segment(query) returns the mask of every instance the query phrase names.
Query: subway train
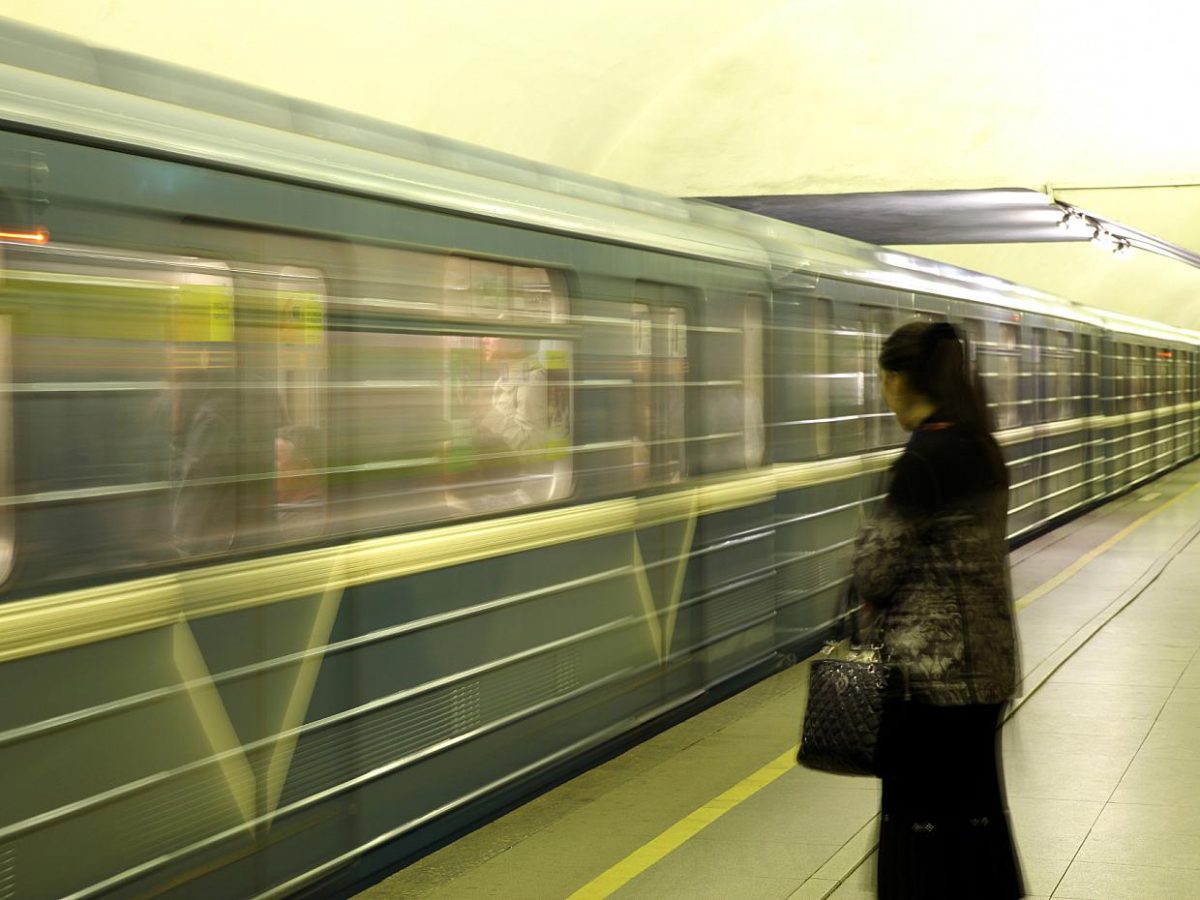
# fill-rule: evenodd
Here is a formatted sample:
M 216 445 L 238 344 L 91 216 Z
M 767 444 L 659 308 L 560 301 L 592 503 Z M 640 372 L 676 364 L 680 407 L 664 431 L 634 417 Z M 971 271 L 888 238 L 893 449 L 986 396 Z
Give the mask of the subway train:
M 874 364 L 882 339 L 903 320 L 949 319 L 970 335 L 1011 471 L 1010 536 L 1020 540 L 1196 456 L 1198 334 L 1100 313 L 1013 284 L 823 233 L 577 175 L 8 24 L 0 30 L 0 400 L 0 773 L 0 896 L 267 897 L 340 891 L 419 854 L 676 716 L 809 652 L 838 628 L 853 536 L 905 438 L 882 403 Z

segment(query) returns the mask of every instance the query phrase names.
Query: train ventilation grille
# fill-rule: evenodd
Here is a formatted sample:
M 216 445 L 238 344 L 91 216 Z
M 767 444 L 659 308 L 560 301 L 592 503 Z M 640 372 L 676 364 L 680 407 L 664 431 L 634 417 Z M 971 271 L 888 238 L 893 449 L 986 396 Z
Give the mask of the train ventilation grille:
M 449 698 L 448 713 L 451 734 L 458 735 L 474 730 L 479 724 L 481 719 L 480 686 L 478 681 L 471 681 L 454 687 Z
M 0 900 L 12 900 L 17 897 L 16 882 L 16 859 L 15 850 L 11 847 L 7 847 L 0 850 Z

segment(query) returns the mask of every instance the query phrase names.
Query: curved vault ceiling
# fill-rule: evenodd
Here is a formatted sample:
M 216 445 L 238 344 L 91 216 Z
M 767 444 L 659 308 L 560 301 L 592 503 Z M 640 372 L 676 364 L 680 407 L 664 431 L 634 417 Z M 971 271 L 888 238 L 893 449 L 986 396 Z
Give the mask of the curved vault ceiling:
M 1189 102 L 1200 64 L 1191 46 L 1200 24 L 1200 6 L 1160 0 L 1119 7 L 1090 0 L 933 0 L 904 4 L 881 0 L 477 0 L 340 0 L 206 0 L 202 4 L 149 0 L 58 0 L 45 4 L 0 0 L 0 15 L 111 46 L 581 171 L 682 196 L 796 195 L 1015 187 L 1035 190 L 1200 253 L 1200 121 Z M 918 244 L 904 249 L 1026 283 L 1092 305 L 1200 329 L 1200 269 L 1139 250 L 1123 261 L 1086 243 Z

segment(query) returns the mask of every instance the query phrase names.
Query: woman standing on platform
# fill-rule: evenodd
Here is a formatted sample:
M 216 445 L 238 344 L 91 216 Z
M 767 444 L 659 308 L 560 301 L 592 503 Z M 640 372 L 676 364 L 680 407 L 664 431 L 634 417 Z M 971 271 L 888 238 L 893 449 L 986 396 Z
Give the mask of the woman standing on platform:
M 865 615 L 879 634 L 886 659 L 900 666 L 906 677 L 906 695 L 886 704 L 881 737 L 882 810 L 877 874 L 880 899 L 1019 898 L 1025 893 L 1010 827 L 1001 768 L 998 729 L 1005 704 L 1014 696 L 1018 669 L 1006 534 L 1008 478 L 1001 450 L 992 435 L 981 382 L 972 373 L 964 340 L 951 324 L 915 322 L 899 328 L 885 341 L 879 359 L 884 400 L 911 437 L 892 470 L 889 491 L 878 513 L 857 538 L 854 581 Z

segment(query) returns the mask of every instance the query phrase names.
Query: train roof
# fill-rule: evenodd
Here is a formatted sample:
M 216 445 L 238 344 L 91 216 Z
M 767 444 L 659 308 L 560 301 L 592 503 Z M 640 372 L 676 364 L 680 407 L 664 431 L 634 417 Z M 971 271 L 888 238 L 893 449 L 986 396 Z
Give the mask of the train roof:
M 454 211 L 476 217 L 518 222 L 545 230 L 584 235 L 603 240 L 765 268 L 766 256 L 756 241 L 693 221 L 685 201 L 496 152 L 248 86 L 237 82 L 123 52 L 95 47 L 43 30 L 0 19 L 0 120 L 28 129 L 86 139 L 99 143 L 312 185 Z
M 776 285 L 811 287 L 823 276 L 868 283 L 899 290 L 957 298 L 1032 313 L 1063 318 L 1122 333 L 1159 340 L 1200 343 L 1200 333 L 1093 308 L 1010 281 L 941 262 L 706 201 L 691 201 L 694 219 L 739 232 L 762 244 L 770 259 Z
M 1092 309 L 1012 282 L 812 229 L 704 202 L 681 199 L 544 164 L 246 85 L 222 77 L 90 44 L 0 18 L 0 119 L 21 128 L 85 138 L 104 144 L 297 182 L 458 212 L 475 217 L 513 221 L 541 229 L 773 270 L 777 284 L 800 283 L 820 276 L 852 279 L 903 290 L 938 294 L 1066 318 L 1141 336 L 1200 343 L 1199 333 Z

